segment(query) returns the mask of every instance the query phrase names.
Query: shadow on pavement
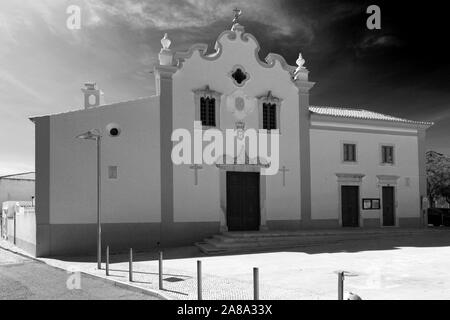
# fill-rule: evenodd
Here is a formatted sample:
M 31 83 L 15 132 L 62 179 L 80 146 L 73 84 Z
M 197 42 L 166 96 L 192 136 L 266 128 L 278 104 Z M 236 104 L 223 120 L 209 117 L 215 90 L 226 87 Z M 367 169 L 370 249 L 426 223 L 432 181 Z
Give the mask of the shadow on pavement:
M 434 227 L 426 229 L 419 233 L 410 235 L 400 235 L 381 233 L 370 238 L 354 239 L 346 239 L 345 234 L 338 240 L 333 240 L 329 242 L 323 242 L 315 244 L 300 245 L 300 246 L 262 250 L 253 249 L 250 251 L 235 252 L 212 255 L 205 255 L 196 246 L 166 248 L 162 248 L 165 260 L 191 258 L 201 258 L 219 256 L 267 253 L 286 252 L 295 252 L 311 254 L 347 252 L 351 253 L 354 252 L 384 250 L 394 250 L 400 247 L 441 247 L 450 246 L 450 228 L 440 227 Z M 148 261 L 156 261 L 159 257 L 159 249 L 154 249 L 148 252 L 137 251 L 133 253 L 133 262 Z M 96 262 L 96 256 L 81 256 L 75 257 L 59 256 L 51 257 L 62 261 L 81 262 Z M 127 251 L 116 252 L 112 251 L 110 258 L 110 263 L 119 263 L 128 261 L 129 257 Z M 177 276 L 185 277 L 182 275 L 172 275 Z M 126 272 L 125 270 L 115 270 Z

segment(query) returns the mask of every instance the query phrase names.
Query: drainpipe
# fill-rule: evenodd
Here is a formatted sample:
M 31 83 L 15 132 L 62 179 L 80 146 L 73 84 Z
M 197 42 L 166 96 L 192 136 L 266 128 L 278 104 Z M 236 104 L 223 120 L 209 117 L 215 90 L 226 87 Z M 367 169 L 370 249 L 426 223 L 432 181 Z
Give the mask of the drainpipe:
M 16 245 L 16 210 L 14 210 L 14 216 L 13 221 L 14 229 L 14 233 L 13 244 Z

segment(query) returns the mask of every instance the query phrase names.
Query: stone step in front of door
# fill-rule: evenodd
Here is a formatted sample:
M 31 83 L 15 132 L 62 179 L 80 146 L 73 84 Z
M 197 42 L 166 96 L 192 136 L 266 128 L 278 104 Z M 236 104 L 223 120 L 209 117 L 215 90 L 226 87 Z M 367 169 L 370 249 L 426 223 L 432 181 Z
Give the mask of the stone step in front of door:
M 225 249 L 218 248 L 214 245 L 212 245 L 206 242 L 196 242 L 194 245 L 199 248 L 201 252 L 211 255 L 225 253 L 229 252 L 229 250 Z
M 236 237 L 240 238 L 245 237 L 273 237 L 278 236 L 282 237 L 290 235 L 303 236 L 313 236 L 334 235 L 357 234 L 382 234 L 403 233 L 401 234 L 412 232 L 410 233 L 421 232 L 427 229 L 420 228 L 390 228 L 374 228 L 370 229 L 364 228 L 353 228 L 331 229 L 313 229 L 307 230 L 285 231 L 231 231 L 223 232 L 220 234 L 229 237 Z
M 265 236 L 257 237 L 259 236 L 247 237 L 230 237 L 222 235 L 215 235 L 209 240 L 216 240 L 221 243 L 225 244 L 242 243 L 267 242 L 267 241 L 272 242 L 301 241 L 300 242 L 308 241 L 310 239 L 318 239 L 319 237 L 334 238 L 347 238 L 345 239 L 366 237 L 372 235 L 372 232 L 367 234 L 356 234 L 334 235 L 323 235 L 319 236 L 303 235 L 297 235 L 275 236 Z
M 322 241 L 324 242 L 354 240 L 372 238 L 376 238 L 380 234 L 370 233 L 368 234 L 352 234 L 342 235 L 314 236 L 307 236 L 267 237 L 235 238 L 221 239 L 216 237 L 204 239 L 204 241 L 218 248 L 252 247 L 260 247 L 278 245 L 290 245 L 314 243 Z M 410 233 L 396 233 L 389 236 L 401 236 L 410 235 Z
M 336 236 L 328 236 L 324 238 L 320 239 L 319 237 L 278 237 L 272 238 L 268 237 L 260 238 L 253 238 L 231 239 L 221 240 L 216 238 L 216 237 L 204 239 L 204 241 L 213 245 L 219 248 L 251 246 L 255 246 L 274 245 L 278 244 L 282 245 L 287 244 L 302 244 L 316 242 L 318 241 L 351 240 L 373 237 L 377 237 L 377 235 L 369 234 L 367 235 L 348 235 L 344 237 L 335 235 Z
M 308 246 L 362 239 L 376 239 L 382 237 L 410 236 L 422 232 L 426 232 L 426 229 L 382 229 L 370 230 L 358 229 L 354 230 L 303 231 L 298 231 L 288 232 L 284 231 L 240 232 L 225 232 L 206 239 L 202 242 L 196 243 L 196 246 L 203 252 L 207 254 L 218 254 L 240 252 L 259 251 L 280 248 Z

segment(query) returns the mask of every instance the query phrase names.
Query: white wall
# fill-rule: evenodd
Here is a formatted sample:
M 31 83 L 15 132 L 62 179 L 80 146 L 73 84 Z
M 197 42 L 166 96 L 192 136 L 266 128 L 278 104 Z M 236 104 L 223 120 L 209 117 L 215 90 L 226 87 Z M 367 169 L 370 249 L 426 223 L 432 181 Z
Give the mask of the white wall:
M 36 243 L 36 220 L 34 207 L 24 207 L 20 206 L 22 207 L 18 207 L 18 212 L 16 212 L 16 236 L 19 240 L 27 242 L 28 244 L 35 245 Z
M 216 60 L 207 60 L 200 56 L 199 51 L 194 51 L 191 57 L 185 60 L 181 69 L 173 75 L 174 108 L 173 129 L 184 128 L 192 131 L 195 118 L 195 106 L 193 90 L 203 88 L 207 85 L 213 90 L 222 93 L 220 116 L 220 126 L 222 130 L 228 128 L 234 129 L 237 120 L 226 107 L 227 96 L 232 94 L 236 90 L 242 89 L 245 95 L 251 99 L 264 94 L 271 90 L 273 95 L 283 100 L 281 107 L 280 167 L 284 165 L 289 169 L 286 180 L 286 187 L 282 188 L 282 173 L 267 177 L 266 189 L 267 193 L 265 206 L 268 220 L 295 219 L 300 219 L 299 134 L 298 121 L 299 117 L 298 110 L 299 106 L 297 89 L 291 81 L 289 73 L 282 68 L 281 64 L 277 60 L 273 67 L 262 66 L 255 56 L 255 50 L 258 45 L 252 38 L 242 41 L 239 30 L 235 39 L 229 39 L 227 34 L 218 39 L 222 47 L 221 54 Z M 194 187 L 194 171 L 187 165 L 174 166 L 174 222 L 191 221 L 219 221 L 221 213 L 220 206 L 219 169 L 214 166 L 203 165 L 203 169 L 199 171 L 199 184 Z M 241 65 L 251 77 L 241 89 L 235 86 L 229 74 L 235 65 Z M 258 107 L 242 120 L 246 123 L 246 128 L 259 128 Z
M 0 203 L 7 201 L 31 201 L 31 197 L 35 195 L 35 180 L 7 179 L 0 179 Z
M 51 116 L 50 151 L 50 224 L 80 224 L 96 222 L 96 145 L 95 141 L 76 139 L 75 136 L 94 128 L 100 129 L 103 135 L 101 155 L 102 181 L 102 223 L 161 222 L 160 165 L 160 154 L 159 97 L 152 97 L 116 104 Z M 110 137 L 105 130 L 108 123 L 117 123 L 122 130 L 119 137 Z M 118 166 L 118 180 L 107 179 L 109 165 Z
M 353 173 L 364 174 L 361 187 L 361 198 L 381 198 L 381 188 L 377 187 L 378 180 L 376 175 L 396 175 L 401 177 L 397 180 L 396 209 L 397 218 L 408 217 L 420 217 L 419 181 L 418 176 L 418 136 L 398 135 L 376 133 L 341 131 L 317 129 L 310 129 L 311 151 L 311 169 L 312 219 L 338 219 L 340 214 L 338 185 L 336 173 Z M 357 164 L 342 163 L 341 155 L 342 143 L 345 141 L 357 143 Z M 380 144 L 391 144 L 395 146 L 395 162 L 393 166 L 381 165 Z M 382 214 L 381 210 L 361 210 L 364 218 L 380 218 Z M 410 185 L 406 187 L 405 178 L 410 177 Z
M 31 206 L 31 201 L 7 201 L 2 203 L 2 223 L 5 228 L 2 232 L 3 237 L 13 242 L 16 237 L 16 245 L 26 250 L 35 250 L 29 246 L 34 246 L 36 243 L 36 225 L 35 208 Z M 14 217 L 16 221 L 14 226 Z

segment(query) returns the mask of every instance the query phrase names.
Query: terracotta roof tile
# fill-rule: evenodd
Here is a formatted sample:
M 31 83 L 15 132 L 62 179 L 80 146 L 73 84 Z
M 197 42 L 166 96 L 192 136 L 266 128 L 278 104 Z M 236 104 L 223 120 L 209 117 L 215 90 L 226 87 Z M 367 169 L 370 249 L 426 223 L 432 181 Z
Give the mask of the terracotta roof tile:
M 339 117 L 370 120 L 377 120 L 397 122 L 404 123 L 416 124 L 429 125 L 433 125 L 433 122 L 418 121 L 410 120 L 380 113 L 362 109 L 355 109 L 340 107 L 309 106 L 309 110 L 314 114 Z

